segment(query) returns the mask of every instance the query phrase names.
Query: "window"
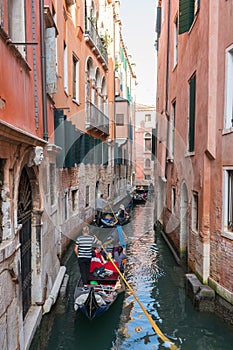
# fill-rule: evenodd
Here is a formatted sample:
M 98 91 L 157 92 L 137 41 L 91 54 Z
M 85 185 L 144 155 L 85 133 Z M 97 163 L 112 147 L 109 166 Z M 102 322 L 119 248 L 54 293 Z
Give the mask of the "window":
M 149 133 L 145 133 L 145 138 L 144 136 L 145 142 L 145 152 L 151 151 L 152 142 L 151 141 L 151 134 Z
M 64 42 L 64 90 L 67 95 L 68 95 L 68 52 L 66 44 Z
M 4 21 L 4 7 L 3 0 L 1 0 L 0 3 L 0 26 L 3 27 Z
M 89 186 L 86 186 L 86 201 L 85 206 L 88 207 L 89 205 L 89 194 L 90 196 Z
M 78 102 L 79 102 L 79 62 L 78 58 L 74 55 L 73 56 L 73 99 Z
M 224 171 L 224 183 L 223 198 L 224 210 L 223 208 L 224 216 L 224 231 L 233 232 L 233 169 L 228 169 Z
M 26 23 L 25 18 L 25 1 L 23 0 L 16 0 L 18 1 L 9 0 L 8 3 L 8 33 L 13 43 L 14 42 L 18 42 L 23 43 L 26 41 L 25 26 Z M 23 57 L 27 56 L 26 55 L 26 46 L 22 45 L 20 45 L 16 48 L 19 50 Z
M 0 243 L 2 242 L 3 238 L 3 208 L 4 206 L 2 192 L 4 181 L 4 166 L 5 162 L 4 160 L 0 158 Z M 5 195 L 4 197 L 6 197 Z
M 192 25 L 196 15 L 197 15 L 200 7 L 200 0 L 179 0 L 179 34 L 189 31 Z
M 50 198 L 51 204 L 52 206 L 55 202 L 55 168 L 56 170 L 55 164 L 50 163 L 49 170 L 50 189 Z
M 190 79 L 189 84 L 189 138 L 188 142 L 189 142 L 188 146 L 188 150 L 189 152 L 193 152 L 194 151 L 195 131 L 195 109 L 196 89 L 196 75 L 195 75 Z
M 148 157 L 145 161 L 145 168 L 150 168 L 151 166 L 151 162 L 149 158 Z
M 124 114 L 116 114 L 116 125 L 119 126 L 123 126 L 124 124 Z
M 57 71 L 56 64 L 57 60 L 56 53 L 56 31 L 55 27 L 49 27 L 51 28 L 46 28 L 45 33 L 45 40 L 46 60 L 46 91 L 49 95 L 50 94 L 56 93 L 57 89 Z
M 150 180 L 151 179 L 151 175 L 149 174 L 145 174 L 144 179 L 146 180 Z
M 232 83 L 233 69 L 233 44 L 231 47 L 227 49 L 226 54 L 226 73 L 225 102 L 225 128 L 229 128 L 233 127 L 233 87 Z
M 177 65 L 178 55 L 178 16 L 176 16 L 174 24 L 174 57 L 173 66 L 175 67 Z
M 72 208 L 73 212 L 77 212 L 78 208 L 78 189 L 74 189 L 74 191 L 73 189 L 71 193 L 72 197 Z
M 157 144 L 156 129 L 153 128 L 152 131 L 152 152 L 151 159 L 154 160 L 155 160 L 155 156 L 157 153 L 157 148 L 156 150 Z
M 176 198 L 176 188 L 174 187 L 172 187 L 171 196 L 172 211 L 173 215 L 175 212 Z
M 64 219 L 67 220 L 68 218 L 68 209 L 69 203 L 68 190 L 65 190 L 64 197 Z
M 171 113 L 169 127 L 169 132 L 168 149 L 168 159 L 173 160 L 174 158 L 174 147 L 175 129 L 175 125 L 176 107 L 176 101 L 173 101 L 171 108 Z
M 145 122 L 151 122 L 151 114 L 145 114 Z
M 198 222 L 198 193 L 194 192 L 193 191 L 192 200 L 192 216 L 191 220 L 192 230 L 196 232 L 198 232 L 198 225 L 199 227 Z

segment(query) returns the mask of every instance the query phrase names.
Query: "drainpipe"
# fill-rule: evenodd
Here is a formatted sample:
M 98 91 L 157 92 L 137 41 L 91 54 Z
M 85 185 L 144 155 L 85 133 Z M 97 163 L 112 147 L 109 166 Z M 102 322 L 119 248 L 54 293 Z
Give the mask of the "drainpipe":
M 44 24 L 44 1 L 40 0 L 40 26 L 41 46 L 41 63 L 42 83 L 42 98 L 43 118 L 43 136 L 44 140 L 48 141 L 48 127 L 47 106 L 46 85 L 46 66 L 45 45 Z
M 34 100 L 35 112 L 35 116 L 36 130 L 38 130 L 39 126 L 39 118 L 38 101 L 38 97 L 37 72 L 37 61 L 36 48 L 34 44 L 33 46 L 33 67 L 34 85 Z M 32 38 L 35 43 L 36 39 L 36 30 L 35 25 L 36 21 L 35 14 L 35 0 L 32 0 Z
M 168 0 L 168 13 L 167 32 L 167 50 L 166 69 L 166 85 L 165 108 L 165 112 L 167 120 L 167 127 L 166 150 L 165 169 L 165 178 L 167 178 L 167 167 L 168 149 L 169 133 L 169 129 L 170 115 L 168 111 L 168 104 L 169 82 L 169 67 L 170 59 L 169 61 L 170 45 L 170 4 L 170 0 Z

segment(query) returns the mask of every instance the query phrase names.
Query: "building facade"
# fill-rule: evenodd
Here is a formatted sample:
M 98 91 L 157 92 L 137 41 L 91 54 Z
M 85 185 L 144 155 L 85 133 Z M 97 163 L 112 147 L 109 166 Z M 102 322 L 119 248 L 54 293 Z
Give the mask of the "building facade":
M 135 139 L 135 151 L 137 156 L 136 167 L 136 186 L 145 186 L 147 187 L 154 182 L 154 159 L 155 134 L 156 116 L 155 107 L 140 104 L 136 104 L 136 116 Z
M 232 71 L 232 49 L 233 37 L 231 27 L 231 14 L 233 7 L 232 2 L 202 1 L 187 0 L 173 1 L 166 0 L 158 2 L 157 23 L 158 74 L 157 107 L 157 142 L 156 181 L 158 200 L 156 217 L 163 225 L 167 234 L 180 256 L 184 258 L 190 268 L 204 284 L 208 284 L 220 295 L 233 304 L 233 284 L 231 272 L 233 265 L 232 196 L 232 167 L 233 163 L 232 150 L 232 84 L 229 77 Z
M 116 113 L 115 88 L 115 33 L 117 29 L 115 9 L 119 9 L 119 1 L 106 1 L 44 0 L 27 2 L 23 0 L 11 2 L 0 0 L 0 7 L 0 170 L 0 348 L 9 350 L 20 349 L 28 349 L 34 333 L 48 304 L 52 305 L 51 291 L 61 282 L 66 269 L 61 265 L 62 253 L 71 240 L 75 238 L 83 223 L 92 221 L 95 214 L 95 200 L 100 193 L 106 193 L 111 203 L 120 199 L 116 186 L 120 181 L 120 174 L 114 176 L 117 166 L 116 155 L 119 147 L 116 138 L 115 117 Z M 131 167 L 127 167 L 125 178 L 121 185 L 126 187 L 127 181 L 132 178 Z M 129 100 L 134 94 L 134 90 L 130 85 Z M 135 78 L 129 63 L 129 75 Z M 122 196 L 126 192 L 122 189 Z M 131 155 L 124 157 L 130 159 Z

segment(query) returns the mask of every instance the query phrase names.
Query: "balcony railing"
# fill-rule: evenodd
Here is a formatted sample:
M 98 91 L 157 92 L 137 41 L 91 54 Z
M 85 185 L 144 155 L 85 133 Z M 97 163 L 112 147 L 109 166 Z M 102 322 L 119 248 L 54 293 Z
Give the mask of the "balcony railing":
M 86 104 L 86 117 L 85 122 L 87 131 L 88 130 L 96 130 L 101 132 L 105 134 L 105 135 L 109 135 L 109 120 L 107 116 L 94 105 L 91 102 L 87 101 Z
M 85 35 L 88 36 L 90 46 L 94 47 L 95 46 L 98 51 L 99 54 L 102 58 L 106 66 L 108 66 L 108 57 L 107 50 L 102 41 L 97 31 L 95 26 L 90 18 L 86 18 L 86 22 Z

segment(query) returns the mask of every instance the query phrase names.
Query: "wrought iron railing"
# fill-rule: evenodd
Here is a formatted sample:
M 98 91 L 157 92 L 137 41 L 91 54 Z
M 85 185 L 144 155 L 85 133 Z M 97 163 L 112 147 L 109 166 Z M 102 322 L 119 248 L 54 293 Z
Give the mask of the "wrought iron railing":
M 86 18 L 85 34 L 88 34 L 90 37 L 92 41 L 97 48 L 104 60 L 106 65 L 108 65 L 108 57 L 107 50 L 102 41 L 100 36 L 99 35 L 93 22 L 90 18 Z
M 91 129 L 97 129 L 107 135 L 109 135 L 109 120 L 107 116 L 100 110 L 94 105 L 91 102 L 87 101 L 86 104 L 86 120 L 85 118 L 86 129 L 90 130 Z

